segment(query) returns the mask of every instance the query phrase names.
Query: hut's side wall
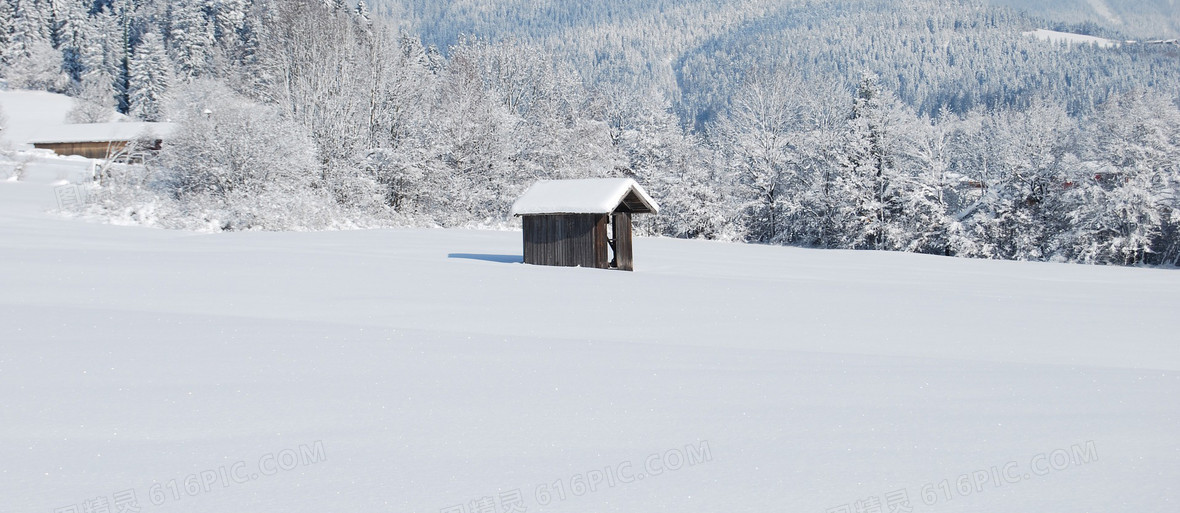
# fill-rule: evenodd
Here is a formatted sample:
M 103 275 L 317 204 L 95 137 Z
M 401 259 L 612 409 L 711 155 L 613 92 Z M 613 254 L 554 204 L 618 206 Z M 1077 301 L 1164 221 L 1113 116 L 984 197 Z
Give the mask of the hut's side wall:
M 127 144 L 124 142 L 78 142 L 76 143 L 38 143 L 34 144 L 35 148 L 52 150 L 59 155 L 79 155 L 87 158 L 104 159 L 108 157 L 110 153 L 114 153 L 122 149 Z
M 33 147 L 41 149 L 49 149 L 62 156 L 75 155 L 96 159 L 105 159 L 120 151 L 127 145 L 127 141 L 114 141 L 110 142 L 84 142 L 62 143 L 35 143 Z M 158 140 L 147 150 L 157 151 L 161 149 L 162 142 Z
M 560 215 L 523 215 L 524 245 L 524 261 L 529 264 L 559 266 L 572 266 L 607 268 L 609 264 L 607 260 L 607 216 L 600 214 L 564 214 Z
M 632 221 L 630 212 L 618 212 L 613 215 L 613 232 L 615 244 L 615 263 L 617 269 L 629 271 L 633 271 L 632 230 Z

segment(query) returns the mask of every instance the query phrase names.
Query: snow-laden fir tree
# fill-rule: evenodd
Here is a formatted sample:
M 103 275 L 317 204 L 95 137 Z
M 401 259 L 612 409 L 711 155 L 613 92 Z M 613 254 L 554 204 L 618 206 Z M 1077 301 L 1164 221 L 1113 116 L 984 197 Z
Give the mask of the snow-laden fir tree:
M 846 199 L 840 209 L 848 214 L 842 215 L 850 224 L 842 227 L 846 247 L 883 249 L 893 242 L 891 226 L 898 206 L 891 184 L 895 175 L 894 156 L 889 151 L 887 138 L 890 134 L 890 113 L 891 103 L 879 86 L 879 79 L 875 74 L 865 73 L 857 90 L 852 111 L 845 134 L 836 184 L 837 195 Z
M 91 25 L 87 13 L 87 9 L 82 0 L 55 0 L 52 5 L 53 9 L 53 38 L 54 44 L 62 53 L 63 69 L 74 82 L 79 82 L 89 70 L 85 53 L 92 36 Z
M 15 12 L 12 5 L 8 0 L 0 1 L 0 69 L 11 61 L 9 57 L 13 41 L 13 36 L 15 29 Z
M 147 32 L 135 49 L 129 65 L 129 93 L 130 109 L 129 114 L 145 121 L 162 121 L 165 97 L 172 79 L 171 64 L 159 35 L 153 32 Z
M 50 4 L 43 0 L 15 0 L 13 4 L 13 20 L 5 54 L 7 65 L 5 72 L 11 87 L 57 91 L 63 91 L 68 87 L 69 77 L 62 73 L 62 53 L 54 48 L 51 37 L 52 13 Z
M 173 60 L 177 74 L 183 79 L 190 81 L 209 72 L 216 42 L 215 37 L 215 26 L 206 16 L 204 0 L 180 0 L 173 7 L 173 15 L 169 37 L 170 54 Z
M 355 9 L 355 13 L 360 23 L 367 25 L 371 23 L 371 14 L 368 6 L 364 0 L 359 0 Z
M 13 43 L 20 47 L 28 45 L 35 41 L 44 41 L 52 44 L 52 5 L 46 0 L 11 0 L 14 13 L 13 32 Z
M 966 229 L 970 230 L 976 253 L 965 253 L 971 256 L 1027 260 L 1050 259 L 1060 251 L 1053 235 L 1065 228 L 1068 205 L 1063 203 L 1064 186 L 1069 180 L 1066 171 L 1069 162 L 1076 161 L 1077 123 L 1060 106 L 1041 101 L 1023 111 L 1004 110 L 985 115 L 977 137 L 960 157 L 977 163 L 966 170 L 972 177 L 973 191 L 968 193 L 977 198 L 971 214 L 963 217 Z
M 244 26 L 247 16 L 249 4 L 247 0 L 220 0 L 215 5 L 216 39 L 224 48 L 233 49 L 238 45 L 240 33 Z

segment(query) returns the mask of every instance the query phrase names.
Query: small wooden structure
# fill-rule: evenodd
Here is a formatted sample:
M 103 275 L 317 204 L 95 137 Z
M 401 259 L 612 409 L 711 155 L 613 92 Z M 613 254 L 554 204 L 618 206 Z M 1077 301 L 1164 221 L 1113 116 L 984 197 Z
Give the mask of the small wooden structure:
M 158 151 L 161 147 L 164 139 L 170 137 L 176 126 L 171 123 L 136 122 L 117 122 L 112 123 L 74 124 L 49 127 L 34 135 L 28 142 L 36 148 L 52 150 L 59 155 L 75 155 L 95 159 L 106 159 L 119 156 L 131 141 L 142 141 L 146 143 L 142 149 L 148 151 Z
M 541 181 L 533 185 L 513 204 L 512 214 L 523 218 L 524 263 L 540 265 L 589 267 L 633 271 L 632 231 L 631 216 L 637 213 L 658 213 L 658 204 L 632 178 Z

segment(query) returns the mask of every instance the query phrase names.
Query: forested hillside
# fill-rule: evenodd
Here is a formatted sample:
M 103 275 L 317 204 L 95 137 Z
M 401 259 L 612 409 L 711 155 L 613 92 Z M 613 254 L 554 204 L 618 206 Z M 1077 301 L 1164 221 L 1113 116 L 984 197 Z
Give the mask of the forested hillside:
M 937 2 L 742 0 L 595 2 L 397 2 L 371 6 L 335 0 L 0 0 L 3 71 L 10 87 L 66 92 L 78 98 L 74 121 L 103 121 L 116 109 L 139 119 L 179 121 L 179 134 L 141 167 L 108 167 L 95 187 L 90 213 L 180 229 L 314 229 L 380 225 L 503 226 L 511 201 L 532 181 L 545 178 L 632 176 L 645 183 L 666 208 L 641 229 L 665 235 L 844 248 L 899 250 L 962 256 L 1130 264 L 1175 264 L 1180 256 L 1180 47 L 1170 44 L 1075 45 L 1038 40 L 1026 31 L 1067 23 L 968 0 Z M 1146 39 L 1124 24 L 1093 25 L 1116 39 Z
M 993 4 L 1025 11 L 1051 21 L 1060 26 L 1070 27 L 1088 33 L 1107 33 L 1122 32 L 1148 38 L 1175 38 L 1180 35 L 1180 6 L 1173 0 L 990 0 Z
M 865 69 L 881 75 L 884 85 L 921 114 L 937 114 L 943 106 L 959 114 L 976 107 L 1027 105 L 1038 95 L 1049 94 L 1073 112 L 1089 111 L 1111 91 L 1165 83 L 1177 93 L 1175 53 L 1160 59 L 1159 50 L 1137 45 L 1116 53 L 1082 45 L 1071 56 L 1022 34 L 1042 27 L 1137 41 L 1179 36 L 1180 10 L 1167 0 L 1021 2 L 1014 0 L 992 2 L 966 1 L 829 0 L 820 2 L 789 0 L 695 0 L 677 3 L 664 0 L 587 0 L 568 2 L 489 2 L 389 0 L 380 4 L 422 34 L 425 42 L 445 50 L 465 35 L 541 43 L 572 63 L 593 83 L 616 82 L 631 88 L 654 86 L 662 94 L 675 98 L 678 113 L 699 127 L 722 110 L 747 71 L 785 66 L 818 81 L 840 81 L 851 90 Z

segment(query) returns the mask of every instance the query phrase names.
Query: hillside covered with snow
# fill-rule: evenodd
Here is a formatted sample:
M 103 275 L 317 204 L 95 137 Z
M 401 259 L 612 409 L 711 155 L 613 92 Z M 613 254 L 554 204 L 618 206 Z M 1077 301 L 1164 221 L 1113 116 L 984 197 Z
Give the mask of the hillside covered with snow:
M 520 233 L 440 230 L 204 234 L 92 223 L 49 214 L 61 196 L 52 186 L 6 181 L 0 191 L 0 512 L 88 511 L 83 507 L 137 506 L 142 512 L 424 512 L 849 511 L 906 504 L 914 511 L 1172 512 L 1180 491 L 1180 455 L 1174 448 L 1180 419 L 1179 274 L 1166 270 L 968 260 L 896 253 L 835 251 L 642 238 L 636 241 L 637 273 L 520 265 Z

